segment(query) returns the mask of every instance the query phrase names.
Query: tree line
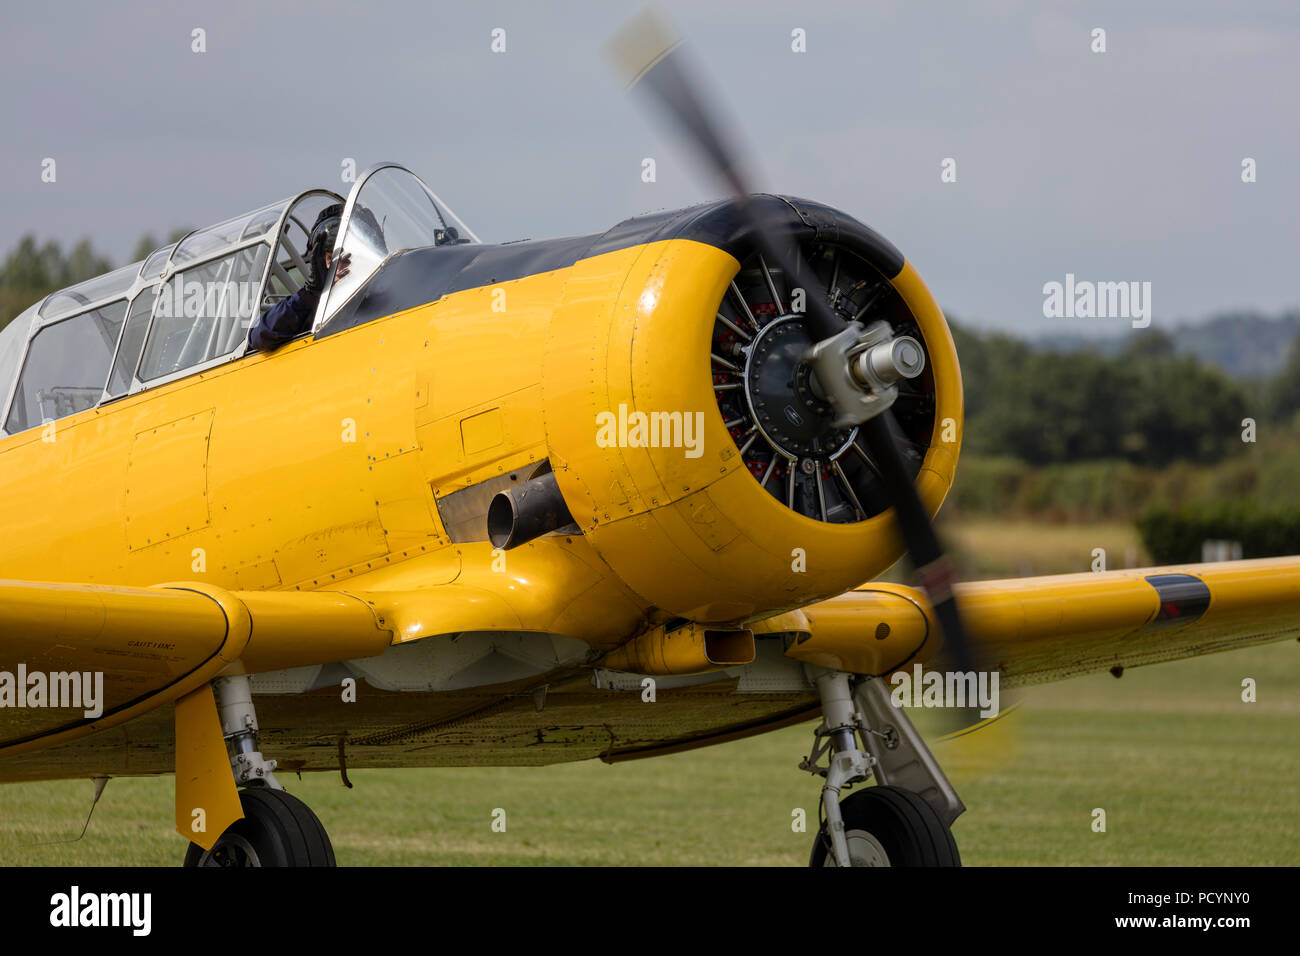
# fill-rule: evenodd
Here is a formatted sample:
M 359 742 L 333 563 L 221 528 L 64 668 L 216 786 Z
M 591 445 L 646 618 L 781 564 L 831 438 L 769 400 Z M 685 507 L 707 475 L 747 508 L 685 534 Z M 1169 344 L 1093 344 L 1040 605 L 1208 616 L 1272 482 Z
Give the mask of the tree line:
M 1211 464 L 1240 453 L 1248 444 L 1250 424 L 1286 422 L 1300 410 L 1300 340 L 1293 345 L 1288 365 L 1277 378 L 1260 382 L 1239 381 L 1189 355 L 1177 354 L 1175 338 L 1161 330 L 1143 330 L 1123 351 L 1109 356 L 1087 350 L 1064 352 L 1038 349 L 1019 339 L 1000 332 L 977 332 L 953 322 L 953 334 L 961 364 L 966 404 L 966 450 L 977 455 L 1012 457 L 1035 466 L 1094 460 L 1116 460 L 1156 468 L 1177 461 Z
M 34 234 L 29 234 L 22 237 L 0 264 L 0 330 L 16 316 L 51 293 L 112 270 L 114 266 L 110 258 L 97 252 L 88 239 L 83 239 L 66 249 L 58 241 L 51 240 L 41 243 Z M 139 239 L 130 262 L 141 260 L 165 244 L 177 241 L 191 230 L 177 228 L 162 242 L 149 233 Z

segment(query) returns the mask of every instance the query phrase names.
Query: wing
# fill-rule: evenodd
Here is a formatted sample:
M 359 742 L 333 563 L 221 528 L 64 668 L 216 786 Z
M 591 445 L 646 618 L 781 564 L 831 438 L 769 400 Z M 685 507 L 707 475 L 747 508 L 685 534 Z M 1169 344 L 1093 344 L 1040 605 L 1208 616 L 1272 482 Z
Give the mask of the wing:
M 625 588 L 581 559 L 562 552 L 512 558 L 510 573 L 489 559 L 462 566 L 458 555 L 452 563 L 413 562 L 394 591 L 230 591 L 205 583 L 183 582 L 144 588 L 82 584 L 0 581 L 0 759 L 65 742 L 122 723 L 159 706 L 181 699 L 223 673 L 254 673 L 377 656 L 392 644 L 470 631 L 563 633 L 603 650 L 610 646 L 609 634 L 624 634 L 634 627 L 642 612 Z M 27 686 L 34 680 L 47 684 L 58 674 L 61 693 Z M 69 707 L 49 707 L 55 697 L 66 703 L 73 689 L 83 698 Z M 97 691 L 93 675 L 103 675 Z
M 367 601 L 338 592 L 232 592 L 204 584 L 174 584 L 151 588 L 0 581 L 0 758 L 61 743 L 121 723 L 158 706 L 179 699 L 237 663 L 248 673 L 379 654 L 393 640 Z
M 966 583 L 955 587 L 962 614 L 987 666 L 998 667 L 1005 687 L 1058 680 L 1086 673 L 1155 663 L 1300 637 L 1300 556 L 1279 558 Z M 896 585 L 871 585 L 805 609 L 806 627 L 787 652 L 791 657 L 858 673 L 884 674 L 909 662 L 934 660 L 941 646 L 931 608 L 921 591 Z
M 336 592 L 231 592 L 203 584 L 177 584 L 146 588 L 4 581 L 0 583 L 0 759 L 53 746 L 123 723 L 165 704 L 174 703 L 176 731 L 176 823 L 179 833 L 208 849 L 224 829 L 242 815 L 210 680 L 223 673 L 253 672 L 381 653 L 393 638 L 367 602 Z M 203 826 L 195 826 L 194 808 L 202 808 Z

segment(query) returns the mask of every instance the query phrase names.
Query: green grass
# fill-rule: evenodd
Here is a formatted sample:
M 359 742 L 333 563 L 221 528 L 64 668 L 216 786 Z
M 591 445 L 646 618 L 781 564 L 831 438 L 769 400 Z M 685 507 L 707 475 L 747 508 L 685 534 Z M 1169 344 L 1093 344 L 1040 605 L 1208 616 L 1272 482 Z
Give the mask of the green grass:
M 1300 645 L 1289 642 L 1128 671 L 1121 680 L 1101 675 L 1027 689 L 1019 694 L 1020 707 L 988 733 L 934 746 L 969 809 L 953 827 L 966 864 L 1193 864 L 1300 864 Z M 704 750 L 610 766 L 595 762 L 544 767 L 352 772 L 355 789 L 346 791 L 334 775 L 287 776 L 287 785 L 322 817 L 342 865 L 635 864 L 670 865 L 803 865 L 813 836 L 791 830 L 792 810 L 803 808 L 813 830 L 817 815 L 817 781 L 795 768 L 809 743 L 811 724 Z M 185 845 L 172 831 L 172 779 L 111 780 L 84 841 L 60 846 L 23 846 L 77 835 L 93 790 L 88 781 L 0 785 L 0 865 L 176 864 Z M 967 518 L 944 525 L 966 578 L 1086 570 L 1094 547 L 1106 547 L 1111 568 L 1145 560 L 1132 527 L 1123 523 L 1068 524 Z M 1258 703 L 1240 702 L 1242 678 L 1258 681 Z M 495 808 L 506 810 L 506 833 L 490 829 Z M 1107 832 L 1092 831 L 1094 808 L 1106 810 Z
M 1006 739 L 937 743 L 936 750 L 969 808 L 953 827 L 966 864 L 1186 864 L 1191 865 L 1300 864 L 1300 645 L 1290 642 L 1127 671 L 1121 680 L 1104 675 L 1027 689 L 1018 710 L 998 725 Z M 341 865 L 632 864 L 673 865 L 804 865 L 813 836 L 791 831 L 792 809 L 803 808 L 815 828 L 818 783 L 794 766 L 809 742 L 809 725 L 703 750 L 609 766 L 595 762 L 544 767 L 352 772 L 352 791 L 331 775 L 287 776 L 288 787 L 314 807 L 330 832 Z M 172 831 L 172 781 L 162 778 L 111 780 L 84 841 L 64 846 L 24 847 L 20 844 L 74 837 L 80 829 L 93 789 L 87 781 L 0 785 L 0 864 L 23 865 L 177 864 L 185 845 Z M 1258 680 L 1258 703 L 1239 701 L 1244 676 Z M 1106 809 L 1107 833 L 1092 832 L 1092 810 Z M 506 833 L 491 832 L 493 809 L 506 809 Z
M 1120 521 L 1100 521 L 1084 524 L 1021 518 L 997 519 L 973 515 L 951 516 L 944 513 L 936 524 L 940 538 L 951 550 L 959 580 L 983 580 L 1092 571 L 1094 549 L 1101 548 L 1106 551 L 1106 567 L 1111 570 L 1149 566 L 1151 561 L 1133 524 Z M 911 583 L 910 573 L 906 561 L 899 561 L 880 578 L 897 583 Z

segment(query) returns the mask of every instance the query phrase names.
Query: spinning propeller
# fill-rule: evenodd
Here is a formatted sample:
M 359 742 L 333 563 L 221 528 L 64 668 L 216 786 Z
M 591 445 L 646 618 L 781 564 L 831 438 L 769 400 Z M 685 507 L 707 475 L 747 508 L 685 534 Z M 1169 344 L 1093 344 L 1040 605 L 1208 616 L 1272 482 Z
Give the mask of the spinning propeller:
M 825 431 L 855 429 L 857 449 L 892 505 L 917 584 L 925 590 L 944 636 L 945 667 L 960 671 L 974 671 L 974 659 L 952 591 L 953 571 L 912 482 L 907 462 L 899 446 L 899 428 L 891 408 L 901 384 L 920 375 L 924 367 L 924 346 L 909 335 L 895 335 L 886 322 L 864 327 L 861 322 L 839 314 L 828 294 L 807 294 L 802 322 L 810 342 L 798 358 L 818 399 L 831 409 L 824 424 Z M 749 179 L 720 124 L 699 93 L 680 41 L 652 12 L 645 11 L 623 27 L 610 42 L 611 55 L 633 86 L 648 91 L 732 195 L 759 251 L 762 270 L 771 285 L 770 263 L 795 286 L 797 277 L 816 277 L 796 242 L 775 229 L 754 198 Z M 979 720 L 972 710 L 960 715 L 966 726 Z

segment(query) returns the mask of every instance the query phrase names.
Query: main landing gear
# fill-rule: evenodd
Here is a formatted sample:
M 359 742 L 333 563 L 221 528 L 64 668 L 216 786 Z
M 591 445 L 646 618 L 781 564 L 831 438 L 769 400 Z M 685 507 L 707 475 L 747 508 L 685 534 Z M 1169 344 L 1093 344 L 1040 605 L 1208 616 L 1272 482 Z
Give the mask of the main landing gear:
M 244 817 L 227 827 L 210 851 L 191 843 L 184 859 L 185 867 L 266 867 L 335 866 L 333 848 L 321 822 L 305 803 L 288 793 L 274 776 L 275 761 L 264 759 L 258 748 L 258 727 L 247 676 L 219 678 L 213 684 L 223 734 L 230 757 Z
M 826 778 L 821 800 L 823 819 L 811 853 L 810 866 L 960 866 L 960 857 L 949 826 L 965 808 L 903 710 L 893 706 L 882 681 L 819 668 L 809 668 L 822 700 L 823 722 L 815 731 L 812 751 L 799 768 Z M 878 785 L 854 793 L 841 800 L 841 791 L 875 776 Z

